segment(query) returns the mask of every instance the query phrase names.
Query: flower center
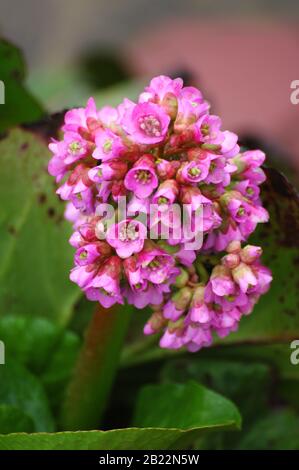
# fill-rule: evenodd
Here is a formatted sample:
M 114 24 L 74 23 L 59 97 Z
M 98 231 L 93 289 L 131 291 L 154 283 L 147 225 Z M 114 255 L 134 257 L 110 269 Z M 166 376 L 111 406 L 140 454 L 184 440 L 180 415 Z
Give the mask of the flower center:
M 83 150 L 82 146 L 80 142 L 75 141 L 70 144 L 69 145 L 69 149 L 70 153 L 74 154 L 74 155 L 78 154 Z
M 200 169 L 196 167 L 191 167 L 193 168 L 189 169 L 188 173 L 190 177 L 197 177 L 201 174 L 201 170 Z
M 245 215 L 245 211 L 244 207 L 240 207 L 237 212 L 237 215 L 241 217 Z
M 204 136 L 208 136 L 210 131 L 210 127 L 209 124 L 205 123 L 207 124 L 203 124 L 201 127 L 201 131 Z
M 112 141 L 111 139 L 107 139 L 103 145 L 102 147 L 104 152 L 105 153 L 109 153 L 111 151 L 113 142 Z
M 160 261 L 156 258 L 154 259 L 149 263 L 148 267 L 152 270 L 157 270 L 161 265 Z
M 87 251 L 82 251 L 79 256 L 80 259 L 83 260 L 87 258 Z
M 159 120 L 153 115 L 148 115 L 146 116 L 140 117 L 138 121 L 140 129 L 147 135 L 151 137 L 160 137 L 161 135 L 161 124 Z
M 165 197 L 162 196 L 158 198 L 158 203 L 159 205 L 166 204 L 168 203 L 168 199 Z
M 123 226 L 119 233 L 119 239 L 124 242 L 126 242 L 133 241 L 137 239 L 139 235 L 138 232 L 138 227 L 133 225 L 134 224 L 129 223 L 128 225 Z
M 228 295 L 224 297 L 226 298 L 226 300 L 230 302 L 234 302 L 236 297 L 233 295 Z
M 134 177 L 138 182 L 142 184 L 146 184 L 150 182 L 152 177 L 151 173 L 147 170 L 137 170 L 134 175 Z
M 113 293 L 111 292 L 109 292 L 102 287 L 100 287 L 99 290 L 99 292 L 107 296 L 112 297 L 113 297 Z

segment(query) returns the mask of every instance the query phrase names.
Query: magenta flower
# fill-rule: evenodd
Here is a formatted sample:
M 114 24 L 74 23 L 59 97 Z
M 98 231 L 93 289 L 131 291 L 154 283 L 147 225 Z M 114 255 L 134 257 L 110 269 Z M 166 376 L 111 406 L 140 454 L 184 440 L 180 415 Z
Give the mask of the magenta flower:
M 179 179 L 184 183 L 196 184 L 205 180 L 206 177 L 208 176 L 210 163 L 209 161 L 192 161 L 188 163 L 184 163 L 181 167 L 179 171 Z
M 108 230 L 106 239 L 110 246 L 115 247 L 116 252 L 120 258 L 127 258 L 133 254 L 141 251 L 143 247 L 146 236 L 146 227 L 141 223 L 135 220 L 127 219 L 117 224 L 113 224 Z
M 179 78 L 173 80 L 166 76 L 159 76 L 152 79 L 148 87 L 146 87 L 144 92 L 140 94 L 139 102 L 146 102 L 150 101 L 154 102 L 158 101 L 162 102 L 167 94 L 171 94 L 177 97 L 179 96 L 183 86 L 183 81 Z
M 105 181 L 122 180 L 127 172 L 127 164 L 124 162 L 116 160 L 116 161 L 112 160 L 112 161 L 105 162 L 98 166 L 91 168 L 88 173 L 88 177 L 93 181 L 97 183 Z
M 108 129 L 104 130 L 100 130 L 96 133 L 95 140 L 96 147 L 92 154 L 95 159 L 99 159 L 105 161 L 112 159 L 118 158 L 126 148 L 121 138 Z
M 144 102 L 144 103 L 137 104 L 126 110 L 125 114 L 122 121 L 122 125 L 132 140 L 140 144 L 155 144 L 164 140 L 167 132 L 170 121 L 170 118 L 162 108 L 153 103 L 148 103 Z
M 142 278 L 147 280 L 154 284 L 160 284 L 166 281 L 170 276 L 174 266 L 175 262 L 174 258 L 170 255 L 160 249 L 154 248 L 146 249 L 139 253 L 138 258 L 138 263 L 141 267 L 141 272 Z
M 129 170 L 125 177 L 124 182 L 126 188 L 134 193 L 137 197 L 142 198 L 146 198 L 151 195 L 154 190 L 158 185 L 158 178 L 154 169 L 149 159 L 145 158 L 140 158 L 135 164 L 131 170 Z
M 121 269 L 121 262 L 117 256 L 112 256 L 114 257 L 109 258 L 104 265 L 99 271 L 92 279 L 85 288 L 86 295 L 88 299 L 92 300 L 96 300 L 100 302 L 103 306 L 107 308 L 116 303 L 123 303 L 119 284 Z
M 139 96 L 136 103 L 126 98 L 118 107 L 105 106 L 99 110 L 91 97 L 85 108 L 73 109 L 66 113 L 60 140 L 52 140 L 49 146 L 52 156 L 47 169 L 60 185 L 56 193 L 67 202 L 65 216 L 72 224 L 74 230 L 69 242 L 75 248 L 74 265 L 69 278 L 82 289 L 89 300 L 100 302 L 104 307 L 127 302 L 139 309 L 150 306 L 152 313 L 144 328 L 144 334 L 161 334 L 160 347 L 177 349 L 184 348 L 192 352 L 211 345 L 215 335 L 222 338 L 238 329 L 242 317 L 251 313 L 260 296 L 266 293 L 272 281 L 271 271 L 261 263 L 262 248 L 246 244 L 247 239 L 255 230 L 258 224 L 267 222 L 269 216 L 260 199 L 260 185 L 267 179 L 262 167 L 266 155 L 259 150 L 241 152 L 237 134 L 221 129 L 220 117 L 210 114 L 210 107 L 200 91 L 193 87 L 184 87 L 181 79 L 159 76 L 154 78 Z M 102 213 L 103 205 L 108 208 L 109 218 Z M 126 213 L 121 205 L 125 199 Z
M 167 180 L 160 184 L 160 185 L 155 193 L 152 198 L 152 203 L 155 204 L 161 205 L 166 204 L 168 205 L 174 203 L 178 195 L 179 191 L 179 187 L 178 183 L 174 180 Z
M 75 132 L 80 134 L 84 137 L 89 137 L 87 138 L 94 141 L 94 134 L 98 127 L 98 113 L 95 102 L 93 98 L 89 98 L 86 108 L 79 108 L 70 110 L 66 112 L 65 117 L 65 121 L 62 129 L 65 133 L 70 132 Z

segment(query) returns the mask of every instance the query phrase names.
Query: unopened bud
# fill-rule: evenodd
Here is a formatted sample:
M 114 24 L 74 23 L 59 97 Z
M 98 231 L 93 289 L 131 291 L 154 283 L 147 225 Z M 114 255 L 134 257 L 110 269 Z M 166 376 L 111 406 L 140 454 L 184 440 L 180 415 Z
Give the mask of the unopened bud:
M 175 286 L 178 288 L 180 288 L 184 287 L 187 283 L 189 279 L 189 275 L 188 272 L 181 268 L 180 269 L 180 273 L 176 278 L 175 282 Z
M 240 255 L 243 262 L 247 264 L 250 264 L 259 259 L 262 253 L 262 248 L 257 246 L 247 245 L 241 251 Z

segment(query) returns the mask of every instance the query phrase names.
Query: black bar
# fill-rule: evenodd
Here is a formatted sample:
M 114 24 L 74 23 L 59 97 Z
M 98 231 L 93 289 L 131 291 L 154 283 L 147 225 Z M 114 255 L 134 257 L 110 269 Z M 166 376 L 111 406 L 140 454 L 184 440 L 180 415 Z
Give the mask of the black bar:
M 160 451 L 125 450 L 121 451 L 108 451 L 104 450 L 98 451 L 91 450 L 69 451 L 57 450 L 39 451 L 5 450 L 0 452 L 0 462 L 1 470 L 15 464 L 20 468 L 28 464 L 33 468 L 47 467 L 52 468 L 58 464 L 71 466 L 71 468 L 101 468 L 108 466 L 112 468 L 146 468 L 151 465 L 166 466 L 176 465 L 201 468 L 208 470 L 215 464 L 221 465 L 221 469 L 226 467 L 242 469 L 247 466 L 258 465 L 275 466 L 273 467 L 292 465 L 292 462 L 298 466 L 299 456 L 299 451 L 252 451 L 232 450 L 216 451 L 192 450 L 170 451 L 166 450 Z

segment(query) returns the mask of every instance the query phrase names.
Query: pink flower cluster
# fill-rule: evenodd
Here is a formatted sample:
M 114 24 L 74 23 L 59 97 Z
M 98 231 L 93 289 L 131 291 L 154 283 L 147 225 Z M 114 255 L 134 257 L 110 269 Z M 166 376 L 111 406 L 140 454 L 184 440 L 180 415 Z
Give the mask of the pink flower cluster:
M 260 264 L 261 248 L 248 245 L 242 248 L 241 244 L 253 233 L 258 223 L 268 222 L 268 213 L 262 206 L 259 196 L 259 186 L 266 178 L 261 166 L 266 156 L 259 150 L 242 152 L 238 144 L 238 136 L 231 132 L 222 130 L 220 117 L 209 114 L 209 106 L 197 88 L 183 86 L 182 80 L 160 76 L 153 79 L 140 95 L 137 103 L 125 99 L 117 108 L 107 107 L 98 110 L 93 99 L 89 99 L 86 107 L 67 111 L 62 129 L 64 140 L 53 140 L 49 146 L 53 156 L 49 164 L 49 171 L 61 184 L 57 192 L 63 200 L 68 201 L 66 217 L 73 222 L 74 230 L 70 243 L 76 248 L 75 265 L 70 276 L 85 293 L 88 299 L 100 302 L 105 307 L 126 301 L 140 309 L 150 304 L 154 312 L 145 327 L 144 334 L 163 333 L 159 345 L 169 348 L 187 347 L 191 352 L 211 344 L 213 331 L 221 337 L 237 329 L 240 318 L 250 313 L 258 299 L 269 287 L 272 278 L 269 270 Z M 174 217 L 165 217 L 173 204 L 188 205 L 191 222 L 198 207 L 202 207 L 202 222 L 203 244 L 199 249 L 189 250 L 187 244 L 195 238 L 194 233 L 175 238 L 173 234 L 178 220 Z M 124 196 L 132 213 L 147 214 L 143 222 L 131 215 L 119 220 L 115 216 L 111 221 L 99 214 L 98 209 L 104 202 L 114 206 L 117 215 L 119 202 Z M 147 216 L 151 204 L 158 205 L 160 219 L 155 221 Z M 160 238 L 161 222 L 168 224 L 169 236 L 167 240 Z M 157 239 L 150 239 L 149 234 L 156 227 Z

